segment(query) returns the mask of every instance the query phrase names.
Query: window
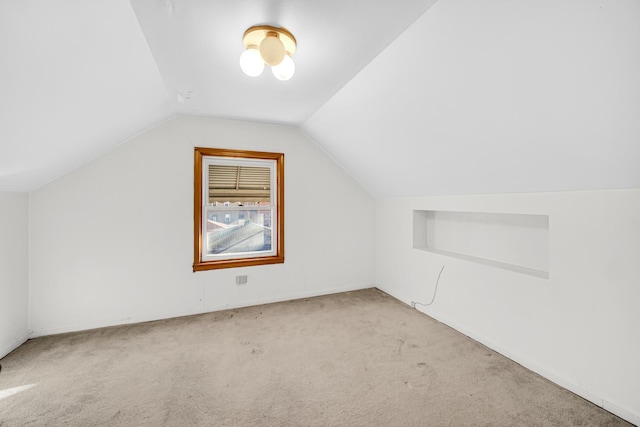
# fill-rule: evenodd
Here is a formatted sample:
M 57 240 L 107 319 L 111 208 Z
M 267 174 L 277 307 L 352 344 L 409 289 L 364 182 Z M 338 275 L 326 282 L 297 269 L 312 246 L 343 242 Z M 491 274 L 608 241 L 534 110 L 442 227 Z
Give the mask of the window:
M 284 263 L 284 154 L 195 147 L 194 187 L 194 271 L 278 263 Z

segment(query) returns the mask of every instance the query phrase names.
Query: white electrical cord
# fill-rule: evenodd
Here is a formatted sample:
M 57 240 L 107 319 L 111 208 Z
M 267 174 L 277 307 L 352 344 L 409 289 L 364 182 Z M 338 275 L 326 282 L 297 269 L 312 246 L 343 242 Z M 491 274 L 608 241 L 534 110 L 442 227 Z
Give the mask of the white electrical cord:
M 411 306 L 416 309 L 416 305 L 426 306 L 430 306 L 435 300 L 437 292 L 439 280 L 443 270 L 444 270 L 445 266 L 446 265 L 443 265 L 438 275 L 433 295 L 431 301 L 428 303 L 424 303 L 413 301 L 411 301 Z

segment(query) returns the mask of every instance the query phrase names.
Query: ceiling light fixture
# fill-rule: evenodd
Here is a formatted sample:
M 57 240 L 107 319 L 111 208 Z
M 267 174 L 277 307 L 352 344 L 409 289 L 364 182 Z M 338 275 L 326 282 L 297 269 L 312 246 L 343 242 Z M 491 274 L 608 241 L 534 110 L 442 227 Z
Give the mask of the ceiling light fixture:
M 272 66 L 272 71 L 275 77 L 280 80 L 288 80 L 295 74 L 295 65 L 291 57 L 292 57 L 296 49 L 296 39 L 287 29 L 263 25 L 264 26 L 254 26 L 246 30 L 243 37 L 243 43 L 246 50 L 240 55 L 240 66 L 243 72 L 249 76 L 254 77 L 258 76 L 263 72 L 265 64 Z

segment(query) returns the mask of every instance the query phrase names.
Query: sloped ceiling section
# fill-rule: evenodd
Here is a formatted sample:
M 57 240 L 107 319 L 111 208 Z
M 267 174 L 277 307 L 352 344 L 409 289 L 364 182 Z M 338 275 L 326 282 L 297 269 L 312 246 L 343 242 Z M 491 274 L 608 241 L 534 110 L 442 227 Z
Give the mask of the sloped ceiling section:
M 312 114 L 431 6 L 436 0 L 321 0 L 296 0 L 130 0 L 164 79 L 176 99 L 180 96 L 182 103 L 177 105 L 179 113 L 292 125 L 298 125 Z M 258 77 L 248 77 L 239 70 L 239 57 L 243 50 L 242 36 L 250 26 L 265 24 L 285 27 L 296 36 L 298 48 L 293 58 L 296 65 L 296 73 L 291 80 L 284 82 L 276 80 L 268 68 Z
M 167 116 L 174 110 L 167 103 L 167 91 L 129 2 L 125 0 L 94 0 L 90 1 L 58 0 L 54 1 L 10 0 L 0 2 L 0 86 L 3 97 L 0 108 L 0 191 L 29 191 L 89 160 Z
M 640 3 L 633 0 L 611 2 L 595 0 L 573 1 L 544 0 L 523 2 L 448 0 L 438 2 L 357 76 L 303 124 L 302 128 L 376 196 L 396 196 L 551 191 L 640 187 L 640 11 Z

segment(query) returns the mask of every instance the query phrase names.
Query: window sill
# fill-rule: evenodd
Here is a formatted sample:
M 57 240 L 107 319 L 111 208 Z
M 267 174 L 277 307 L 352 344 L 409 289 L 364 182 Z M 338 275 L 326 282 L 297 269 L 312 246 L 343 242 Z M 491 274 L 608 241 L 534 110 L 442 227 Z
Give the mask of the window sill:
M 284 263 L 284 257 L 280 256 L 272 256 L 270 257 L 235 259 L 208 261 L 193 264 L 193 272 L 228 268 L 249 267 L 251 266 L 266 265 Z

